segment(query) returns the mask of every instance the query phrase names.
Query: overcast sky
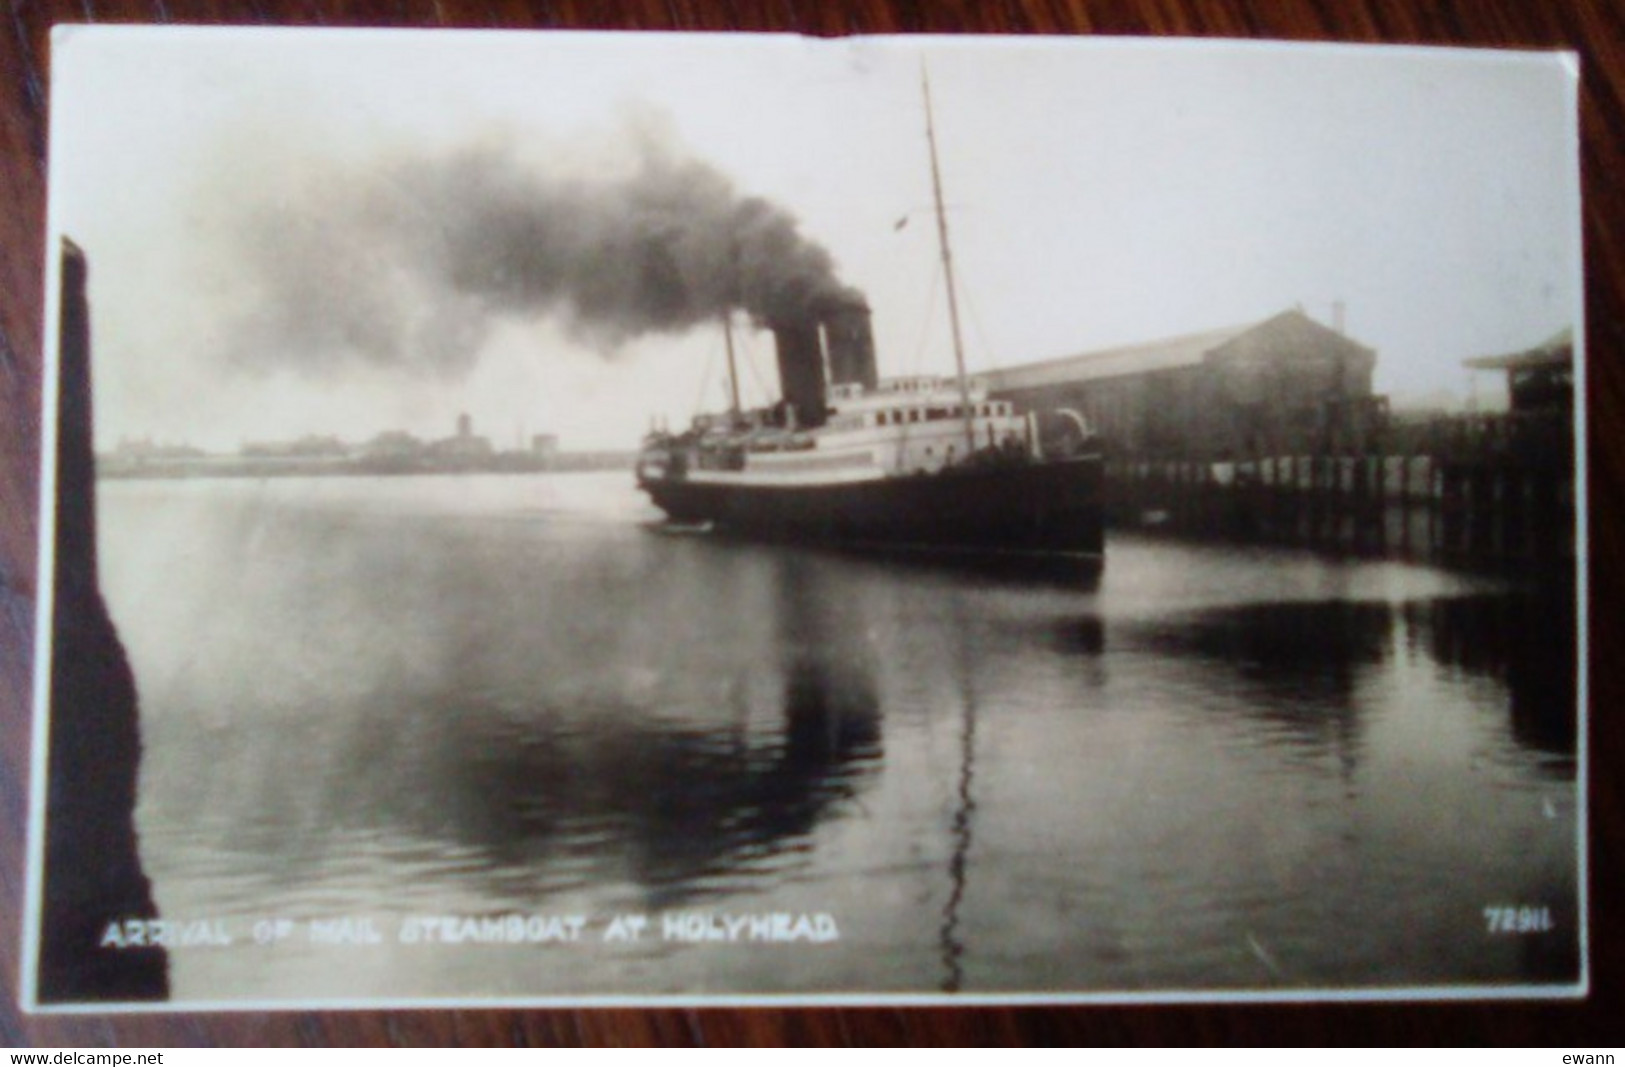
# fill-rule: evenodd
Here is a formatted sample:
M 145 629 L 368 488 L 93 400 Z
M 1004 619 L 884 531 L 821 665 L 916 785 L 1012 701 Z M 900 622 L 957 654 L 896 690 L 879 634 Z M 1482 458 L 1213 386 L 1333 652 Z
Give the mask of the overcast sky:
M 1462 359 L 1526 348 L 1575 323 L 1580 309 L 1574 68 L 1556 54 L 1077 40 L 859 39 L 94 27 L 55 31 L 50 227 L 85 248 L 91 265 L 98 447 L 146 435 L 226 451 L 242 442 L 329 432 L 356 441 L 389 429 L 445 437 L 463 410 L 502 448 L 527 433 L 559 433 L 566 448 L 632 448 L 654 413 L 678 423 L 723 401 L 721 332 L 669 300 L 628 313 L 620 297 L 652 293 L 647 256 L 617 278 L 615 248 L 680 245 L 679 264 L 712 262 L 688 234 L 719 218 L 750 221 L 753 254 L 821 270 L 868 295 L 883 375 L 952 368 L 933 224 L 920 83 L 922 56 L 929 70 L 972 369 L 1003 366 L 1262 319 L 1296 305 L 1325 322 L 1342 300 L 1349 334 L 1377 351 L 1377 389 L 1396 395 L 1468 390 Z M 770 339 L 741 320 L 746 401 L 777 388 Z

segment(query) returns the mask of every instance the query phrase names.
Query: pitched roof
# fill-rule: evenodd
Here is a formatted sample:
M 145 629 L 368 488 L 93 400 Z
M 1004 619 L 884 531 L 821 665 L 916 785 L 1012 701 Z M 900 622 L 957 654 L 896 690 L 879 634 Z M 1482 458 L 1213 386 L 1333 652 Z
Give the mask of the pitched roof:
M 1292 309 L 1263 320 L 1160 340 L 1111 348 L 981 373 L 991 390 L 1015 390 L 1173 369 L 1200 364 L 1210 354 L 1251 338 L 1262 345 L 1282 339 L 1272 336 L 1282 332 L 1292 339 L 1307 333 L 1321 333 L 1363 350 L 1370 351 L 1313 320 L 1299 310 Z
M 1214 359 L 1273 362 L 1288 360 L 1309 353 L 1324 353 L 1340 350 L 1347 357 L 1359 355 L 1375 358 L 1372 350 L 1345 335 L 1311 318 L 1300 310 L 1291 309 L 1263 321 L 1214 349 L 1209 355 Z
M 990 389 L 1005 390 L 1031 388 L 1067 382 L 1149 372 L 1199 364 L 1206 353 L 1252 329 L 1257 323 L 1248 324 L 1184 335 L 1167 339 L 1122 346 L 984 372 L 978 376 L 987 381 Z
M 1573 332 L 1571 327 L 1566 327 L 1532 349 L 1504 355 L 1477 357 L 1463 361 L 1468 368 L 1483 370 L 1505 370 L 1567 365 L 1573 363 Z

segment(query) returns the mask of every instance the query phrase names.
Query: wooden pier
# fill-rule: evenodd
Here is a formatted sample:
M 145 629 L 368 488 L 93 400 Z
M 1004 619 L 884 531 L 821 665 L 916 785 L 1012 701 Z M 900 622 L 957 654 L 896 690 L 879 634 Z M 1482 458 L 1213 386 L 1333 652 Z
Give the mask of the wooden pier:
M 1563 413 L 1441 417 L 1358 453 L 1289 454 L 1231 459 L 1115 458 L 1107 466 L 1109 518 L 1116 524 L 1233 541 L 1299 545 L 1349 553 L 1432 559 L 1469 565 L 1572 562 L 1575 554 L 1575 506 L 1572 425 Z

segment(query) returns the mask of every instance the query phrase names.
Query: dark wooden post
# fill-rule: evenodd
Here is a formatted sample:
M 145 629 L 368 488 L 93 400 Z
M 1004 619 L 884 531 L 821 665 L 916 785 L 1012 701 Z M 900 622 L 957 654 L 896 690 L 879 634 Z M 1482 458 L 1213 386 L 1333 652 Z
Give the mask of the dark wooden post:
M 99 591 L 96 558 L 95 486 L 86 259 L 69 241 L 62 250 L 52 638 L 50 665 L 46 831 L 38 990 L 40 1003 L 164 999 L 168 993 L 166 953 L 160 948 L 114 948 L 101 945 L 109 924 L 153 919 L 157 912 L 137 853 L 134 820 L 140 743 L 137 700 L 132 673 Z

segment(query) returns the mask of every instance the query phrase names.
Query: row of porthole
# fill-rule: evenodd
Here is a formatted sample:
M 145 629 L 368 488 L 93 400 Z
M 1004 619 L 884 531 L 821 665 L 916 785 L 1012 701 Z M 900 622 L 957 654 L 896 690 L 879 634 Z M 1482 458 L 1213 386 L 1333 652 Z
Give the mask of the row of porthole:
M 973 407 L 972 417 L 1008 417 L 1010 413 L 1005 404 L 984 404 Z M 963 409 L 957 405 L 950 408 L 926 409 L 926 421 L 962 417 Z M 899 425 L 904 423 L 904 410 L 894 409 L 890 413 L 883 411 L 876 413 L 876 426 Z M 906 422 L 915 423 L 920 421 L 920 409 L 908 409 Z

